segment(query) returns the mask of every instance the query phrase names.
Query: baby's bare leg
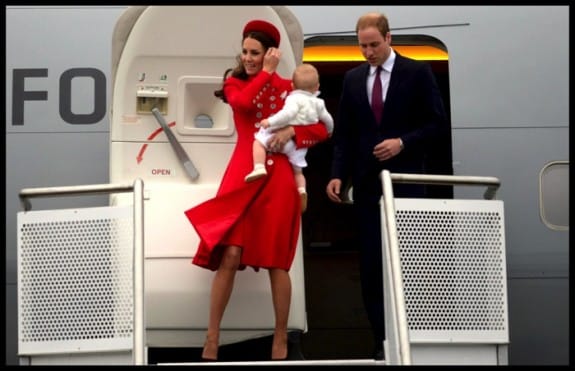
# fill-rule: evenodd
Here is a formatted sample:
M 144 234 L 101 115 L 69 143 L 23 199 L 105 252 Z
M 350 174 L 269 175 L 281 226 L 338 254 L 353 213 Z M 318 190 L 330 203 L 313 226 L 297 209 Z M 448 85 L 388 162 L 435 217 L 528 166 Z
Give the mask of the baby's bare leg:
M 253 145 L 253 158 L 254 166 L 257 164 L 263 164 L 265 163 L 266 153 L 266 149 L 263 144 L 258 141 L 259 140 L 254 140 Z
M 265 168 L 266 150 L 263 144 L 258 141 L 259 140 L 254 140 L 253 145 L 253 159 L 254 165 L 253 169 L 245 178 L 245 182 L 251 182 L 266 176 L 267 172 Z

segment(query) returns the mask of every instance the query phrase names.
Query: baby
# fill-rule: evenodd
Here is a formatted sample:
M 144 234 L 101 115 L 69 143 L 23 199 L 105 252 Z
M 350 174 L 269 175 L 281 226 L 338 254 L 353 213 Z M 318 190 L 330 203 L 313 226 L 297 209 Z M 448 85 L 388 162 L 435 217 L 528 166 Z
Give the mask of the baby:
M 289 125 L 303 125 L 316 123 L 320 121 L 324 123 L 330 135 L 333 130 L 333 118 L 327 110 L 323 99 L 319 98 L 319 75 L 317 70 L 312 64 L 301 64 L 295 70 L 292 77 L 293 90 L 286 98 L 284 106 L 281 110 L 260 122 L 260 130 L 256 133 L 253 145 L 253 153 L 254 169 L 244 178 L 247 183 L 261 178 L 267 175 L 264 163 L 266 158 L 267 142 L 272 135 L 274 130 Z M 291 140 L 283 146 L 281 152 L 286 154 L 293 168 L 297 187 L 301 200 L 303 213 L 307 207 L 306 181 L 302 169 L 308 165 L 305 159 L 307 148 L 296 149 L 295 141 Z

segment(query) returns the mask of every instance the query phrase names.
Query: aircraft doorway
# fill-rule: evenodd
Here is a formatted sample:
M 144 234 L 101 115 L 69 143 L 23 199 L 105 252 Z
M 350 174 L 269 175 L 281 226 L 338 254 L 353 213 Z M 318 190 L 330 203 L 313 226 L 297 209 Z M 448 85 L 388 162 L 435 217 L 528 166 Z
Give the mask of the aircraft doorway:
M 330 178 L 333 143 L 328 140 L 309 149 L 307 156 L 308 167 L 304 169 L 308 187 L 308 208 L 302 217 L 302 235 L 304 250 L 304 263 L 308 332 L 302 337 L 302 352 L 305 359 L 370 358 L 372 346 L 369 325 L 363 307 L 359 280 L 358 251 L 355 245 L 351 204 L 335 204 L 328 199 L 324 190 Z M 313 64 L 319 71 L 321 97 L 325 100 L 327 108 L 335 120 L 344 72 L 364 62 L 355 36 L 317 36 L 305 40 L 303 58 L 304 62 Z M 427 173 L 453 175 L 452 160 L 448 62 L 446 47 L 435 38 L 419 35 L 394 35 L 392 45 L 397 52 L 405 56 L 426 61 L 431 65 L 442 94 L 448 118 L 448 130 L 442 142 L 437 144 L 435 151 L 429 154 Z M 428 189 L 430 198 L 453 198 L 453 186 L 435 186 Z

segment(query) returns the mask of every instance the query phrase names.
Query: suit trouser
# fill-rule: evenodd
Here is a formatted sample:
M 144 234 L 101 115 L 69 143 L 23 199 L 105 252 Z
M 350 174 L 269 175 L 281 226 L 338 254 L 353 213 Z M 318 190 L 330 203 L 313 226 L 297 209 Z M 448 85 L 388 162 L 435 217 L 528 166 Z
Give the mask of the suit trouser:
M 381 226 L 380 207 L 378 203 L 365 204 L 355 205 L 356 216 L 355 220 L 358 221 L 357 229 L 360 247 L 359 249 L 360 261 L 360 278 L 363 302 L 373 333 L 376 349 L 381 349 L 385 334 L 383 295 L 382 257 Z

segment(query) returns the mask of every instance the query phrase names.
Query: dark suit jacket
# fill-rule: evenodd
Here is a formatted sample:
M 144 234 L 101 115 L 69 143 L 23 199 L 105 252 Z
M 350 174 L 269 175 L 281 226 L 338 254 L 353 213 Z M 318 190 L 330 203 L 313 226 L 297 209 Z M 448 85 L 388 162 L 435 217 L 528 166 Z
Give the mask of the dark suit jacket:
M 424 160 L 427 147 L 432 145 L 440 130 L 446 123 L 446 117 L 440 91 L 429 64 L 404 57 L 396 52 L 396 59 L 390 77 L 389 85 L 385 101 L 381 123 L 377 125 L 369 103 L 366 85 L 369 72 L 369 63 L 364 63 L 346 72 L 344 79 L 333 136 L 334 147 L 332 169 L 332 178 L 338 178 L 345 182 L 351 177 L 354 193 L 354 202 L 368 198 L 372 201 L 381 197 L 381 184 L 378 180 L 381 170 L 386 169 L 399 173 L 425 173 Z M 377 161 L 372 152 L 376 144 L 387 138 L 401 137 L 405 148 L 398 155 L 387 161 Z M 400 197 L 422 197 L 422 193 L 410 195 L 408 191 Z M 415 193 L 420 193 L 412 186 Z

